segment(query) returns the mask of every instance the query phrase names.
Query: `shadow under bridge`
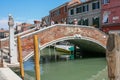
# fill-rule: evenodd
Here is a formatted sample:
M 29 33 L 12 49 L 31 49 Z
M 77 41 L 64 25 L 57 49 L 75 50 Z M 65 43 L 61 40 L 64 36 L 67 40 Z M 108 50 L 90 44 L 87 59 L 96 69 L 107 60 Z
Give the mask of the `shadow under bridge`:
M 94 40 L 90 40 L 84 39 L 78 38 L 80 39 L 76 39 L 66 40 L 69 42 L 73 44 L 80 49 L 76 50 L 78 49 L 74 50 L 77 52 L 78 51 L 84 59 L 84 57 L 101 57 L 105 56 L 106 48 L 106 47 L 102 45 L 98 42 Z

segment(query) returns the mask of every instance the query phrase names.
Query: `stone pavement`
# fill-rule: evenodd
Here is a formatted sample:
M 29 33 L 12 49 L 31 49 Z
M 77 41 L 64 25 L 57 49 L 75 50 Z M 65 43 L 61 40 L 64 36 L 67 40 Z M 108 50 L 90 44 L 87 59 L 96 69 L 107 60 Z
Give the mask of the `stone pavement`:
M 22 80 L 20 77 L 9 68 L 0 68 L 0 80 Z

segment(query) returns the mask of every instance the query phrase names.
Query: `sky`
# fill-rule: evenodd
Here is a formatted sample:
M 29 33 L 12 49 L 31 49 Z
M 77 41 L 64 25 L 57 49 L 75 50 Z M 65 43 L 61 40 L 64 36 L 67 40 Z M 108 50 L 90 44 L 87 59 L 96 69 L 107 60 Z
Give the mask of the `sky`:
M 8 15 L 10 14 L 12 15 L 14 19 L 15 25 L 21 23 L 25 22 L 28 23 L 33 23 L 34 20 L 41 20 L 42 17 L 49 15 L 49 11 L 59 6 L 60 5 L 61 5 L 66 2 L 70 1 L 72 0 L 1 0 L 0 5 L 0 29 L 2 28 L 6 29 L 10 28 L 8 26 Z

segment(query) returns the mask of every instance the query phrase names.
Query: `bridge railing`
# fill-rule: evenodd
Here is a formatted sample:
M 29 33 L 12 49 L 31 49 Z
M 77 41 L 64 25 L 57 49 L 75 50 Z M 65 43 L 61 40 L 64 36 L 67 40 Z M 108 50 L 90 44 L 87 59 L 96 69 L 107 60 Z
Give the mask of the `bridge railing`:
M 107 35 L 106 35 L 101 31 L 97 29 L 90 26 L 78 25 L 62 24 L 56 24 L 54 25 L 40 29 L 40 30 L 35 31 L 36 28 L 30 30 L 20 34 L 19 34 L 15 36 L 21 35 L 20 37 L 22 42 L 23 52 L 24 53 L 23 56 L 26 56 L 33 51 L 33 35 L 38 34 L 39 39 L 40 37 L 41 42 L 41 46 L 46 47 L 46 45 L 48 45 L 52 43 L 52 41 L 57 40 L 58 40 L 58 41 L 64 37 L 73 36 L 76 34 L 81 34 L 83 36 L 94 38 L 95 36 L 95 40 L 98 39 L 99 39 L 99 43 L 100 41 L 103 42 L 102 44 L 101 42 L 102 45 L 105 44 L 103 41 L 107 39 L 104 38 L 107 38 Z M 4 46 L 8 46 L 9 44 L 9 39 L 2 39 L 1 42 L 2 40 L 2 45 Z M 87 32 L 87 30 L 90 30 L 90 32 Z M 15 41 L 16 43 L 16 39 L 15 37 Z M 70 29 L 71 31 L 71 32 L 69 31 Z
M 35 31 L 36 28 L 32 28 L 34 29 L 30 29 L 19 33 L 14 35 L 15 39 L 17 36 L 22 36 L 31 32 Z M 9 37 L 5 37 L 7 38 L 0 39 L 1 41 L 5 41 L 9 39 Z

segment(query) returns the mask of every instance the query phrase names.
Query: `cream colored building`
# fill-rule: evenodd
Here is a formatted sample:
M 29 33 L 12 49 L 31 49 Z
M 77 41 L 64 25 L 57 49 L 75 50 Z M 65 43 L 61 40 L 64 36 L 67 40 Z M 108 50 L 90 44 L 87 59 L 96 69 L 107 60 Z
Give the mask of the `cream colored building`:
M 87 0 L 86 2 L 82 2 L 70 4 L 68 7 L 68 20 L 67 18 L 68 21 L 67 22 L 72 24 L 74 19 L 77 19 L 78 21 L 78 25 L 81 25 L 94 26 L 97 28 L 101 28 L 101 0 Z

